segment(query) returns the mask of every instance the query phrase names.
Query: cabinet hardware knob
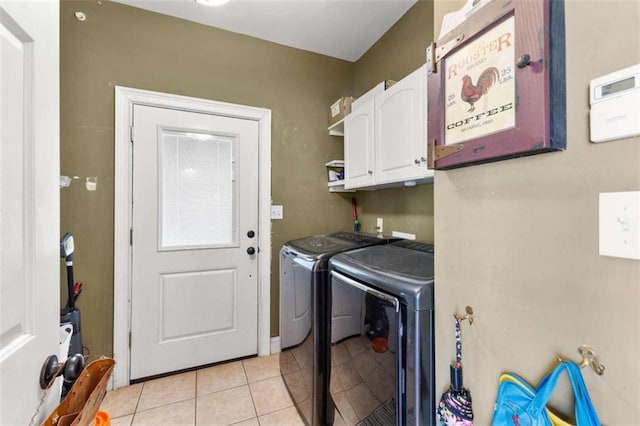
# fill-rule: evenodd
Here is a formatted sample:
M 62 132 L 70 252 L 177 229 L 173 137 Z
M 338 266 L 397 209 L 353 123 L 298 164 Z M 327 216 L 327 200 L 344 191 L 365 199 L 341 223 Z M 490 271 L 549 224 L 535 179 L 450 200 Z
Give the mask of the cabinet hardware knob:
M 531 58 L 529 54 L 523 54 L 518 60 L 516 64 L 518 68 L 522 69 L 530 65 L 531 63 Z

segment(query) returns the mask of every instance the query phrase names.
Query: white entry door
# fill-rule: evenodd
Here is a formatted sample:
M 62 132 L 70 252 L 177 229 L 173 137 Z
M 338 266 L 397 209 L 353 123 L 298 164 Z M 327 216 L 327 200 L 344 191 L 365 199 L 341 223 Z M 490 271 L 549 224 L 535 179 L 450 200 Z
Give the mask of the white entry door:
M 258 121 L 248 120 L 158 107 L 135 105 L 133 113 L 133 160 L 131 380 L 198 366 L 257 353 L 258 301 Z
M 54 385 L 45 397 L 39 385 L 40 371 L 47 355 L 59 355 L 59 294 L 60 270 L 59 241 L 59 37 L 59 6 L 57 1 L 0 1 L 0 287 L 0 425 L 28 425 L 33 417 L 33 423 L 40 424 L 59 402 L 59 386 Z

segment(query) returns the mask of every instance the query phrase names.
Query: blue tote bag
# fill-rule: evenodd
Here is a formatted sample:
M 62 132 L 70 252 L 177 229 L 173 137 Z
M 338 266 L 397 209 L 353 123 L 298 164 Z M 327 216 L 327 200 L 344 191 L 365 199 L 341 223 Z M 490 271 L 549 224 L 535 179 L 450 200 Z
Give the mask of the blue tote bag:
M 575 418 L 577 426 L 600 426 L 601 424 L 591 400 L 578 365 L 570 361 L 562 361 L 552 372 L 543 378 L 536 390 L 519 376 L 512 373 L 501 375 L 496 404 L 493 415 L 492 426 L 571 426 L 571 424 L 563 420 L 545 407 L 550 398 L 561 374 L 566 371 L 569 376 L 575 399 Z

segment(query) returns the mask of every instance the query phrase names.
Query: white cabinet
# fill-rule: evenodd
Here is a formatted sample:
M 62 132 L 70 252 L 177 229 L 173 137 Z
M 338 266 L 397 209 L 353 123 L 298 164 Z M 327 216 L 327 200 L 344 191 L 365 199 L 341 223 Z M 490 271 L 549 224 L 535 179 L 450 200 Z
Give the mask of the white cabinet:
M 397 83 L 387 90 L 376 96 L 375 101 L 375 118 L 374 144 L 376 153 L 374 170 L 376 183 L 385 183 L 421 179 L 433 174 L 427 168 L 426 162 L 427 156 L 426 129 L 427 120 L 426 109 L 426 69 L 422 67 Z
M 433 171 L 427 169 L 426 161 L 427 155 L 426 128 L 427 121 L 426 100 L 426 68 L 423 66 L 386 90 L 378 92 L 363 103 L 354 104 L 353 112 L 345 118 L 345 138 L 344 142 L 345 156 L 345 188 L 362 188 L 367 187 L 430 181 L 433 177 Z
M 344 147 L 345 175 L 344 184 L 347 189 L 369 186 L 373 184 L 374 152 L 374 146 L 373 142 L 374 134 L 374 97 L 371 98 L 352 107 L 352 112 L 345 118 L 344 125 Z

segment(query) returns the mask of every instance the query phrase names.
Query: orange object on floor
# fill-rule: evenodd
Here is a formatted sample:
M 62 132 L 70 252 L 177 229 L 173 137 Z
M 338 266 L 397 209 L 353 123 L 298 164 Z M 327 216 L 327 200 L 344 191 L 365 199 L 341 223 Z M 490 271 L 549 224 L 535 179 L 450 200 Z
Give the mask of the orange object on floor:
M 97 411 L 95 419 L 94 426 L 110 426 L 110 417 L 108 413 L 104 411 Z
M 372 340 L 372 348 L 375 352 L 382 353 L 387 351 L 388 350 L 388 346 L 387 339 L 383 337 L 377 337 Z

